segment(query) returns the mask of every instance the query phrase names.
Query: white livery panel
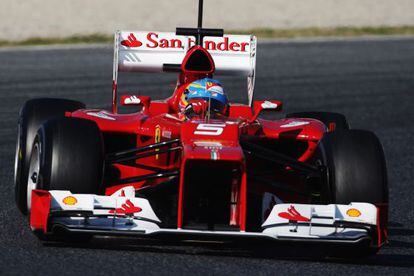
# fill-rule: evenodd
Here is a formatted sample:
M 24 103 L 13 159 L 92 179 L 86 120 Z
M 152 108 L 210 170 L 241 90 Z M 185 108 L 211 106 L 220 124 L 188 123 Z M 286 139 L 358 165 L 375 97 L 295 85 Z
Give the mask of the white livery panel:
M 338 204 L 322 205 L 294 204 L 278 204 L 274 206 L 270 214 L 262 226 L 264 230 L 263 232 L 279 238 L 292 238 L 319 239 L 323 238 L 328 239 L 355 239 L 364 237 L 368 234 L 369 226 L 377 226 L 377 209 L 374 205 L 366 203 L 352 203 L 348 205 L 336 205 Z M 359 225 L 368 227 L 361 227 L 356 227 Z M 350 226 L 355 224 L 355 227 Z
M 152 72 L 162 72 L 163 68 L 163 64 L 181 64 L 185 55 L 189 48 L 195 45 L 194 37 L 188 36 L 178 36 L 171 32 L 120 31 L 119 31 L 115 35 L 115 46 L 117 57 L 117 64 L 119 71 Z M 203 45 L 209 52 L 212 56 L 216 67 L 216 74 L 229 74 L 247 76 L 254 76 L 256 53 L 256 37 L 248 35 L 224 35 L 224 37 L 205 37 Z
M 354 242 L 365 239 L 371 239 L 372 231 L 377 225 L 377 209 L 374 205 L 366 203 L 352 203 L 348 205 L 335 205 L 279 204 L 275 205 L 262 226 L 263 232 L 225 231 L 212 231 L 177 229 L 165 229 L 161 227 L 161 222 L 152 208 L 150 202 L 143 198 L 135 198 L 134 187 L 125 187 L 111 196 L 101 196 L 89 194 L 73 194 L 68 191 L 49 191 L 51 197 L 49 225 L 57 224 L 75 231 L 95 231 L 99 233 L 119 233 L 143 235 L 167 233 L 237 236 L 249 236 L 271 238 L 277 240 L 298 240 L 346 242 Z M 76 215 L 77 212 L 89 215 Z

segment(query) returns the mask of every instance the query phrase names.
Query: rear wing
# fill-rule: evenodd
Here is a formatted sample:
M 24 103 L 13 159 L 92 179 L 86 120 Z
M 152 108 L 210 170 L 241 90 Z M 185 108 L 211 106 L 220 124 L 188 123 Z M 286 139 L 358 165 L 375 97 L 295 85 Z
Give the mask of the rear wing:
M 118 31 L 115 34 L 113 77 L 113 101 L 116 101 L 116 96 L 118 72 L 164 72 L 164 64 L 181 64 L 188 49 L 195 45 L 195 38 L 192 36 L 179 36 L 172 32 L 119 31 Z M 223 75 L 232 75 L 245 76 L 247 79 L 247 85 L 249 105 L 252 103 L 254 86 L 256 59 L 256 37 L 249 35 L 225 35 L 222 37 L 206 37 L 203 42 L 203 47 L 208 50 L 213 58 L 216 70 L 214 74 Z

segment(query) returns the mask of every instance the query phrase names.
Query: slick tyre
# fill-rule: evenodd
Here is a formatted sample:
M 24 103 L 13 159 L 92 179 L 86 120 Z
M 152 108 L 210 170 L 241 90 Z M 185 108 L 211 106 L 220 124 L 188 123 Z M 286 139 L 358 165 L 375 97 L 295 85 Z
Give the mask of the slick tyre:
M 320 143 L 320 148 L 324 156 L 324 162 L 328 170 L 328 175 L 325 189 L 328 196 L 325 200 L 326 203 L 343 204 L 348 204 L 352 202 L 363 202 L 375 204 L 377 206 L 388 206 L 388 188 L 385 158 L 382 146 L 380 142 L 373 132 L 361 130 L 345 130 L 327 133 Z M 335 250 L 332 256 L 350 258 L 361 257 L 375 254 L 379 248 L 368 244 L 362 244 L 357 247 L 340 250 Z M 386 214 L 381 221 L 383 225 L 387 224 Z M 373 241 L 374 246 L 378 241 Z
M 385 159 L 382 145 L 374 133 L 362 130 L 348 130 L 344 131 L 327 133 L 320 143 L 328 171 L 329 199 L 329 203 L 346 204 L 353 202 L 365 202 L 375 204 L 379 204 L 388 203 L 388 189 Z
M 71 112 L 86 107 L 83 103 L 71 100 L 61 99 L 40 98 L 27 101 L 20 110 L 18 125 L 18 133 L 16 146 L 15 165 L 14 179 L 15 189 L 15 201 L 19 209 L 23 214 L 27 214 L 27 187 L 29 164 L 34 139 L 41 124 L 46 120 L 57 117 L 63 117 L 66 112 Z
M 60 118 L 47 121 L 40 127 L 35 138 L 29 166 L 29 175 L 27 183 L 27 207 L 30 211 L 31 195 L 32 189 L 53 190 L 68 190 L 74 193 L 89 194 L 98 194 L 103 192 L 102 182 L 104 165 L 104 152 L 102 135 L 95 122 L 74 118 Z
M 286 115 L 286 118 L 307 118 L 316 119 L 324 123 L 326 126 L 330 131 L 339 130 L 347 130 L 350 128 L 346 118 L 343 114 L 331 112 L 299 112 L 297 113 L 291 113 Z

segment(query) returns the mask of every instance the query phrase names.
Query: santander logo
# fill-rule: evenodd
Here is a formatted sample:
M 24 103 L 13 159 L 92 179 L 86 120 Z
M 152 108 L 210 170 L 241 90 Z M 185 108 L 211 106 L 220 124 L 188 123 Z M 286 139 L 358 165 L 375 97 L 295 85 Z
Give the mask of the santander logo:
M 121 208 L 117 208 L 109 211 L 110 214 L 118 214 L 123 215 L 123 214 L 127 215 L 131 215 L 142 211 L 142 208 L 136 206 L 128 199 L 122 206 Z
M 290 220 L 291 221 L 295 221 L 306 222 L 310 221 L 310 219 L 301 215 L 295 208 L 292 204 L 287 210 L 287 212 L 280 212 L 278 215 L 279 217 Z
M 191 47 L 195 45 L 195 40 L 191 37 L 186 38 L 184 37 L 173 37 L 168 39 L 164 38 L 160 38 L 158 33 L 154 32 L 150 32 L 146 34 L 144 43 L 138 40 L 133 33 L 129 34 L 127 39 L 121 41 L 121 45 L 131 48 L 136 48 L 144 46 L 151 49 L 160 48 L 184 48 L 185 43 L 185 39 L 188 39 L 187 43 Z M 205 39 L 203 47 L 208 50 L 215 51 L 223 51 L 242 52 L 246 52 L 250 43 L 249 42 L 231 41 L 229 37 L 223 37 L 223 40 L 219 42 Z
M 132 48 L 140 47 L 142 44 L 143 43 L 138 40 L 137 39 L 133 33 L 130 33 L 127 40 L 123 40 L 121 43 L 121 45 Z

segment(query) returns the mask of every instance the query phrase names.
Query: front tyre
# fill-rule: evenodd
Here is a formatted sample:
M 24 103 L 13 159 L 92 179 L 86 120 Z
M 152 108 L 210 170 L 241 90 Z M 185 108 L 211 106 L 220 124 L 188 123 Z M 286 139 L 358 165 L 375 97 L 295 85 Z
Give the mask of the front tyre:
M 329 174 L 328 188 L 330 192 L 328 201 L 332 203 L 341 204 L 348 204 L 351 202 L 365 202 L 375 204 L 388 204 L 388 188 L 385 158 L 382 146 L 379 140 L 374 133 L 363 130 L 349 130 L 345 131 L 327 133 L 320 143 L 320 148 L 324 156 L 324 162 L 328 168 Z
M 35 137 L 38 130 L 42 123 L 49 119 L 59 117 L 64 117 L 65 112 L 71 112 L 86 107 L 83 103 L 71 100 L 62 99 L 40 98 L 27 101 L 20 110 L 18 126 L 18 133 L 16 146 L 14 179 L 15 189 L 15 201 L 18 208 L 23 214 L 27 214 L 27 187 L 29 166 L 33 143 Z
M 382 146 L 379 140 L 374 133 L 362 130 L 345 130 L 327 133 L 320 143 L 319 148 L 323 156 L 324 162 L 328 170 L 328 179 L 325 184 L 326 195 L 325 202 L 336 204 L 348 204 L 352 202 L 362 202 L 374 204 L 379 208 L 380 224 L 377 226 L 380 231 L 376 231 L 372 234 L 373 239 L 372 244 L 367 244 L 347 250 L 336 250 L 332 256 L 352 258 L 359 256 L 365 256 L 375 254 L 379 249 L 377 245 L 385 241 L 386 234 L 388 206 L 388 188 L 386 166 L 384 154 Z
M 98 194 L 103 192 L 102 182 L 104 165 L 104 152 L 102 135 L 95 122 L 74 118 L 61 118 L 50 120 L 43 124 L 38 131 L 34 143 L 29 167 L 30 169 L 27 184 L 27 208 L 30 209 L 31 201 L 31 191 L 34 189 L 51 190 L 68 190 L 73 193 L 94 194 Z

